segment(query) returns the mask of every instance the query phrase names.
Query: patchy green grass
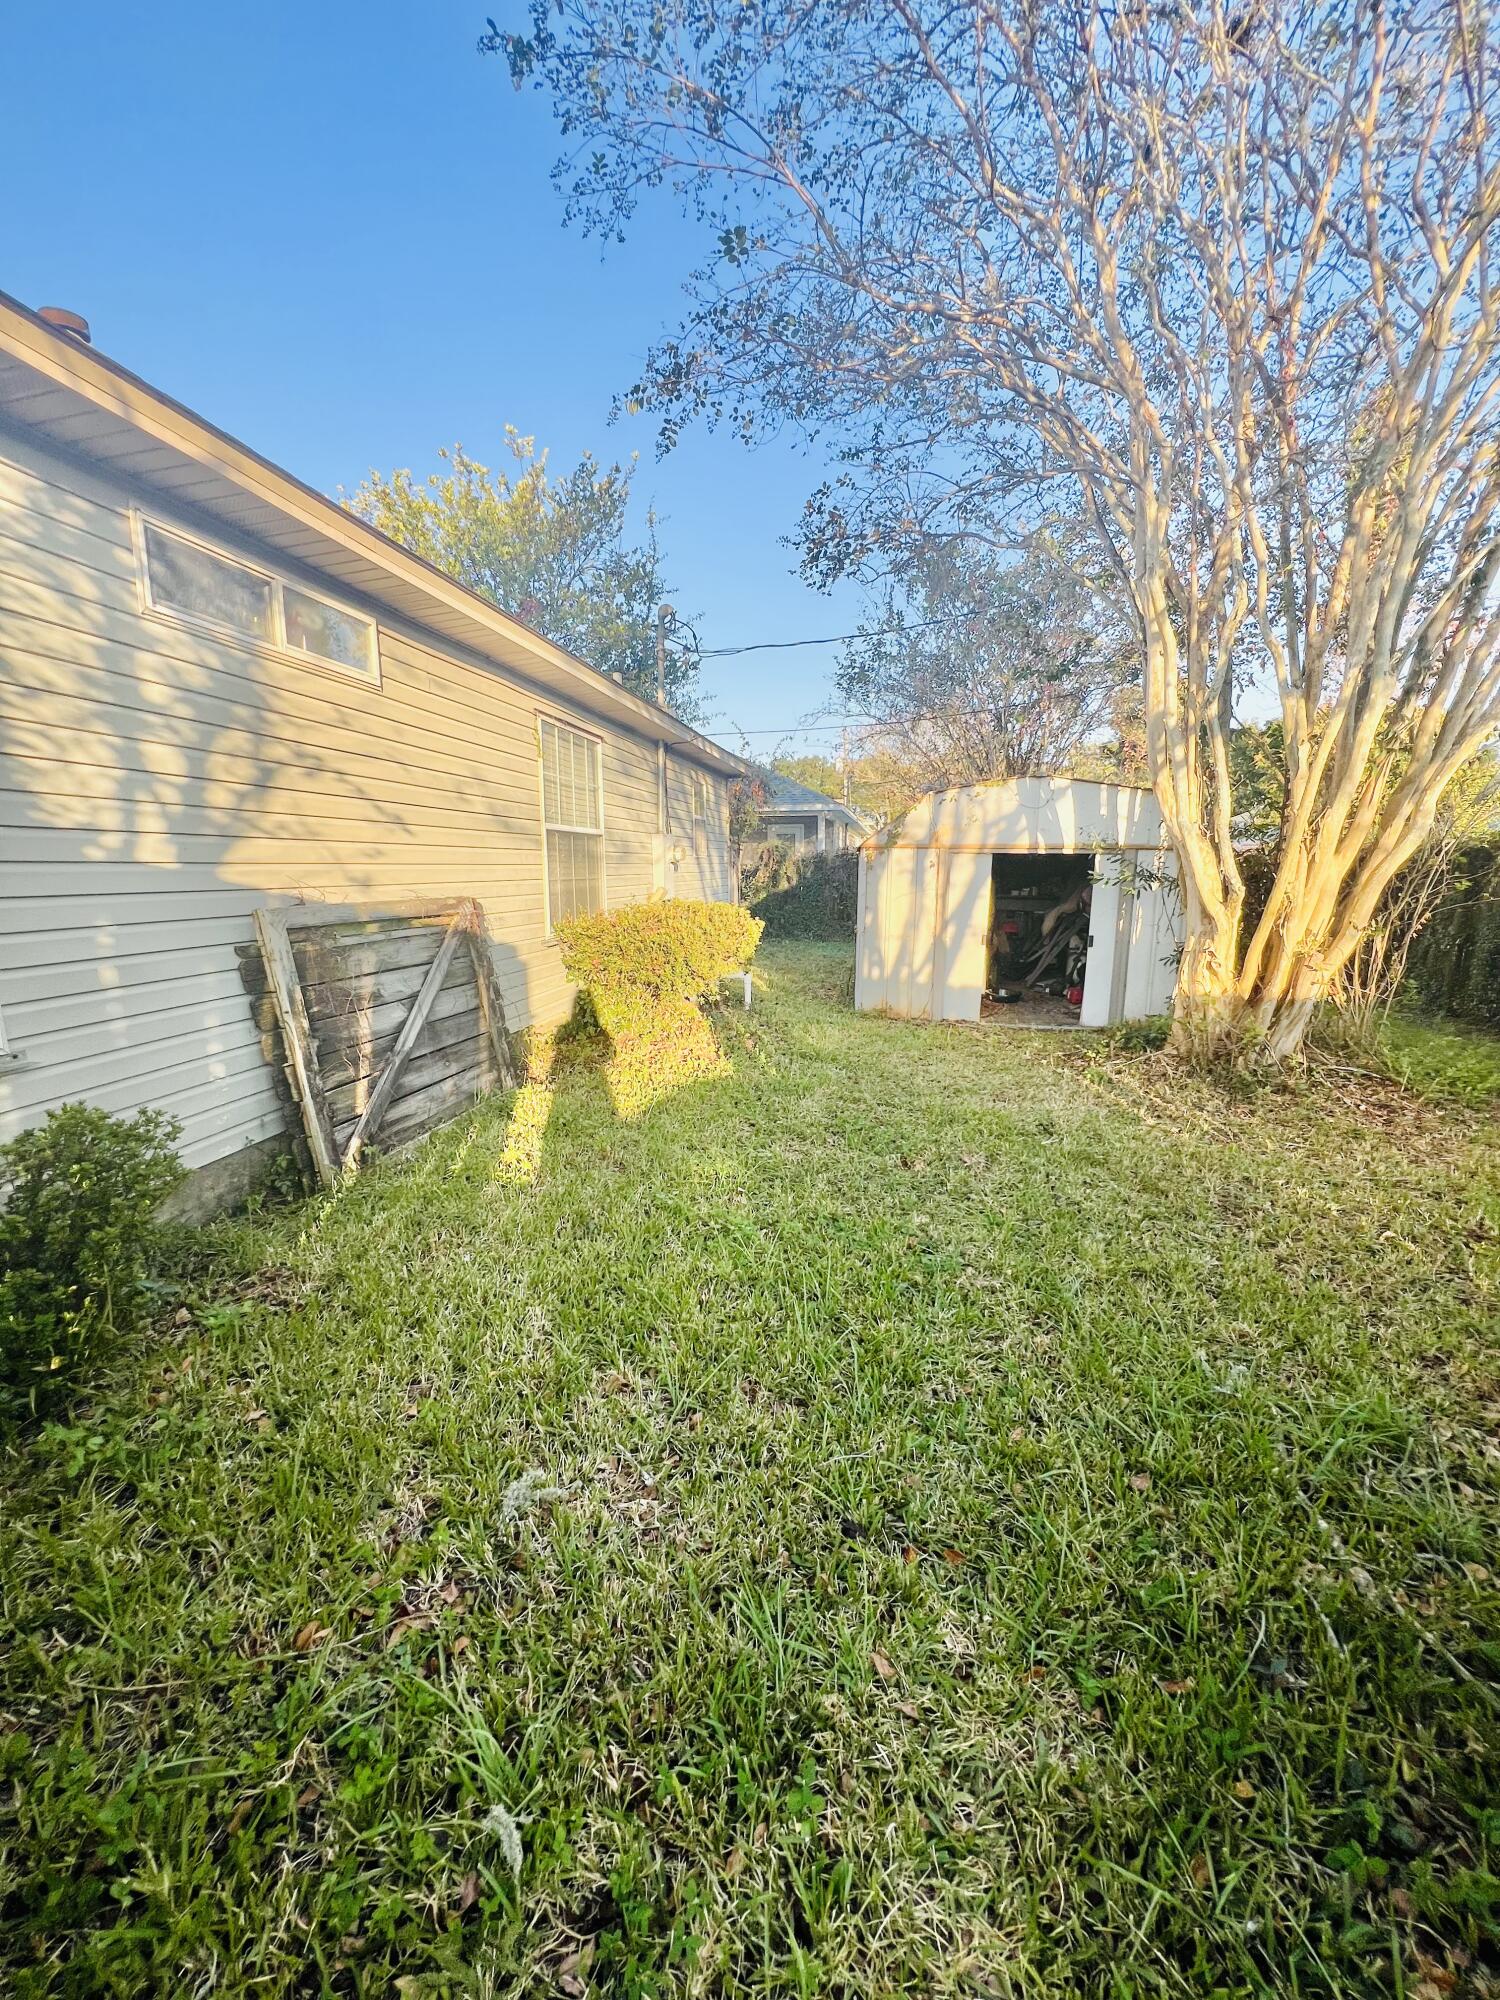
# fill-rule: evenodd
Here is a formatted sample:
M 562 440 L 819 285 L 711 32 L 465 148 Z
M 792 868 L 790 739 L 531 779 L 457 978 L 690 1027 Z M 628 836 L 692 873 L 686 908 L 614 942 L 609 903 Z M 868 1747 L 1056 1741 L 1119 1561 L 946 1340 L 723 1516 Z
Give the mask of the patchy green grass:
M 333 1197 L 211 1240 L 218 1262 L 85 1410 L 9 1454 L 0 1491 L 0 1985 L 17 1996 L 294 1995 L 1478 1995 L 1496 1990 L 1500 1599 L 1495 1580 L 1497 1177 L 1492 1124 L 1362 1080 L 1350 1101 L 1228 1096 L 1178 1079 L 1162 1056 L 1001 1029 L 932 1028 L 849 1014 L 839 951 L 788 946 L 767 952 L 759 1010 L 722 1021 L 734 1069 L 620 1125 L 595 1075 L 563 1070 L 530 1187 L 506 1168 L 508 1105 L 496 1102 Z
M 1394 1074 L 1414 1091 L 1439 1101 L 1451 1100 L 1479 1107 L 1500 1103 L 1500 1037 L 1456 1022 L 1397 1014 L 1387 1021 L 1381 1035 Z

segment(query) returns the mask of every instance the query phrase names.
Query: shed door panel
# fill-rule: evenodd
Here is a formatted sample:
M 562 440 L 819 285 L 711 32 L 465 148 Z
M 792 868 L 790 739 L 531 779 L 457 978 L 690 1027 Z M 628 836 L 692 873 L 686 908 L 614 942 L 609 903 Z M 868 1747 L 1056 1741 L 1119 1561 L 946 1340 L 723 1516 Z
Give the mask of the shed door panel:
M 957 852 L 947 855 L 938 964 L 939 987 L 934 1012 L 941 1019 L 978 1021 L 985 979 L 992 896 L 991 855 Z

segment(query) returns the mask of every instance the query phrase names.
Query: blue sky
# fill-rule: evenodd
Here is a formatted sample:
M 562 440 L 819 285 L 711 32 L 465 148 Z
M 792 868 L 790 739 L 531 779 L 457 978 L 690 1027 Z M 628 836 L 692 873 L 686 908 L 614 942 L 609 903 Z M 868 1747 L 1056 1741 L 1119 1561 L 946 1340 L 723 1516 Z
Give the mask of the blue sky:
M 676 318 L 681 279 L 700 249 L 687 223 L 663 210 L 609 252 L 564 227 L 549 174 L 558 144 L 544 98 L 512 91 L 502 62 L 474 53 L 490 0 L 376 0 L 356 8 L 279 1 L 243 9 L 161 0 L 135 10 L 72 9 L 50 0 L 11 0 L 0 89 L 0 286 L 30 305 L 65 304 L 90 318 L 98 347 L 308 481 L 330 492 L 355 485 L 370 466 L 432 469 L 438 445 L 455 441 L 494 464 L 506 422 L 546 443 L 561 468 L 589 447 L 610 458 L 640 452 L 637 495 L 658 510 L 678 607 L 693 614 L 706 647 L 842 632 L 858 619 L 857 592 L 824 596 L 802 585 L 782 544 L 822 466 L 785 441 L 754 449 L 699 431 L 659 464 L 649 418 L 607 423 L 612 396 L 630 384 L 653 337 Z M 704 673 L 711 729 L 731 741 L 738 724 L 763 755 L 810 712 L 831 706 L 832 647 L 728 661 Z M 826 730 L 785 747 L 829 742 Z

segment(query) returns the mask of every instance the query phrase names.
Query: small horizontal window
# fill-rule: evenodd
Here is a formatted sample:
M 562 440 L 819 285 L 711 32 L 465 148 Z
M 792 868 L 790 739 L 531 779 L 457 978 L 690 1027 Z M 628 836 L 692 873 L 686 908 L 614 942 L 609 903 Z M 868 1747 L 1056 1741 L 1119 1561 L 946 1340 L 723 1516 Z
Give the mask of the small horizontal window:
M 372 622 L 289 584 L 282 587 L 287 647 L 291 650 L 310 653 L 318 658 L 372 676 L 375 670 L 375 628 Z
M 141 543 L 147 600 L 154 610 L 224 630 L 374 682 L 379 680 L 378 642 L 375 621 L 315 593 L 265 573 L 247 563 L 148 521 L 142 523 Z
M 151 601 L 159 608 L 174 610 L 270 642 L 275 641 L 273 587 L 270 578 L 147 523 L 143 532 Z

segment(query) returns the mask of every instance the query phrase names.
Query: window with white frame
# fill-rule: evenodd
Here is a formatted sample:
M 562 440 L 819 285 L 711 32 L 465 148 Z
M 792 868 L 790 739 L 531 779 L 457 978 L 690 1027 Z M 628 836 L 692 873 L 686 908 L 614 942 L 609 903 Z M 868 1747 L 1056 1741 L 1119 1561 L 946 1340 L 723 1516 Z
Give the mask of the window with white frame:
M 380 681 L 376 622 L 358 611 L 281 578 L 223 550 L 143 518 L 140 523 L 139 551 L 146 604 L 162 615 L 225 632 L 372 683 Z
M 712 795 L 710 782 L 706 775 L 695 770 L 690 775 L 694 843 L 695 851 L 701 855 L 707 854 Z
M 546 880 L 549 930 L 571 916 L 594 912 L 604 908 L 604 848 L 600 746 L 597 739 L 543 717 L 539 722 Z

